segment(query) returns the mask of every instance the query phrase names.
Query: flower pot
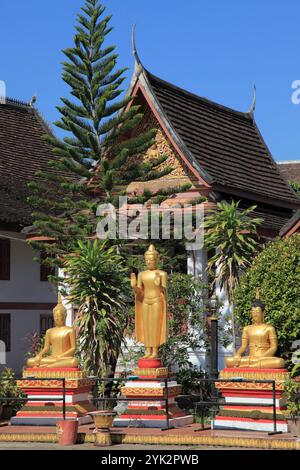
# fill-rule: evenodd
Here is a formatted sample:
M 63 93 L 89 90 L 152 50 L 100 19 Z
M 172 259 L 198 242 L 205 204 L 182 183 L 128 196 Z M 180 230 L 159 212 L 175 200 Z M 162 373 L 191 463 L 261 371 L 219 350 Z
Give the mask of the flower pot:
M 112 426 L 114 418 L 117 414 L 115 411 L 107 410 L 98 411 L 89 413 L 92 417 L 95 425 L 95 446 L 111 446 L 112 444 L 110 429 Z
M 293 418 L 287 418 L 289 432 L 295 437 L 300 437 L 300 417 L 297 417 Z
M 59 439 L 59 444 L 63 446 L 73 445 L 76 444 L 77 439 L 78 425 L 78 421 L 76 420 L 62 420 L 57 422 L 56 426 L 57 432 Z

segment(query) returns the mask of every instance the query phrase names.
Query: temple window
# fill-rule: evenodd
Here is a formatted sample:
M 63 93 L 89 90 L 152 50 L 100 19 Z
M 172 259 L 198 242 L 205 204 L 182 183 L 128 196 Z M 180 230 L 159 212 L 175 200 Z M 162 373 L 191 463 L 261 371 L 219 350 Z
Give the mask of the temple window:
M 3 341 L 5 345 L 6 352 L 10 352 L 11 350 L 11 315 L 7 313 L 0 313 L 0 341 Z
M 0 237 L 0 280 L 10 280 L 10 257 L 11 259 L 10 252 L 11 252 L 10 245 L 10 240 L 8 239 L 1 239 Z

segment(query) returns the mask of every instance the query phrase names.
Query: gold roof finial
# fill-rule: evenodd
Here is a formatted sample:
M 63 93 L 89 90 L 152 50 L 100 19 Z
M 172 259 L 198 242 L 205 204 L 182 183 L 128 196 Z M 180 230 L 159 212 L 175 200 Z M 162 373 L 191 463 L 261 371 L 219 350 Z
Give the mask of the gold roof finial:
M 256 289 L 256 300 L 260 300 L 260 290 L 258 289 Z
M 254 83 L 254 92 L 253 101 L 251 105 L 250 110 L 249 109 L 248 113 L 253 119 L 254 115 L 254 110 L 255 112 L 257 97 L 256 86 Z

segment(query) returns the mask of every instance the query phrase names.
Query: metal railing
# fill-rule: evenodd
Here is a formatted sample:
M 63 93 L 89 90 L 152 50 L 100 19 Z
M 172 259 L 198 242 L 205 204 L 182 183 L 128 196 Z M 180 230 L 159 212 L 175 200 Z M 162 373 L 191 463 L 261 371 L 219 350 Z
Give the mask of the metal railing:
M 98 403 L 105 402 L 136 402 L 145 401 L 143 402 L 164 401 L 165 405 L 166 427 L 161 428 L 162 431 L 174 428 L 170 424 L 169 399 L 169 391 L 168 382 L 174 379 L 170 377 L 166 378 L 159 379 L 155 378 L 149 378 L 145 379 L 149 382 L 153 381 L 154 383 L 159 381 L 164 383 L 163 396 L 161 397 L 122 397 L 117 396 L 115 397 L 100 397 L 98 396 L 92 398 L 98 409 Z M 139 381 L 144 382 L 145 380 L 135 376 L 129 376 L 122 378 L 100 378 L 91 376 L 87 378 L 93 380 L 97 383 L 104 383 L 123 382 L 127 380 L 134 381 Z
M 282 432 L 277 430 L 277 421 L 276 398 L 276 384 L 275 380 L 260 380 L 237 378 L 231 378 L 229 379 L 198 379 L 197 382 L 204 383 L 226 383 L 224 382 L 245 383 L 272 384 L 272 410 L 273 432 L 268 433 L 269 435 L 278 434 Z M 237 406 L 242 406 L 249 407 L 253 406 L 253 403 L 237 402 L 230 403 L 225 400 L 221 401 L 222 397 L 221 396 L 219 400 L 215 394 L 212 400 L 201 400 L 195 403 L 195 407 L 201 407 L 201 417 L 202 431 L 204 428 L 204 414 L 203 412 L 205 407 L 220 406 L 228 406 L 232 407 Z M 270 407 L 270 403 L 260 403 L 258 407 Z
M 66 378 L 48 378 L 26 377 L 16 378 L 6 379 L 8 378 L 0 379 L 0 383 L 5 381 L 6 382 L 9 380 L 14 382 L 27 381 L 27 380 L 34 381 L 58 381 L 62 383 L 62 397 L 60 398 L 55 397 L 55 400 L 52 400 L 53 401 L 62 401 L 62 420 L 66 420 Z M 0 402 L 21 402 L 25 403 L 29 401 L 43 402 L 47 401 L 45 398 L 25 397 L 27 398 L 17 397 L 0 397 Z M 51 402 L 51 400 L 48 401 Z
M 164 383 L 163 393 L 162 397 L 135 397 L 105 396 L 99 397 L 98 392 L 91 398 L 98 410 L 100 402 L 129 402 L 142 401 L 146 402 L 161 401 L 165 402 L 165 410 L 163 410 L 166 417 L 166 426 L 161 429 L 164 430 L 172 429 L 170 422 L 169 386 L 168 383 L 176 378 L 169 377 L 167 378 L 155 379 L 147 378 L 148 382 L 152 381 L 155 382 L 159 381 Z M 202 384 L 209 383 L 215 384 L 224 382 L 245 383 L 272 384 L 272 411 L 273 431 L 268 434 L 277 434 L 282 432 L 277 430 L 276 390 L 276 384 L 275 380 L 266 380 L 242 379 L 233 378 L 227 379 L 203 378 L 196 381 L 192 385 L 199 385 L 199 389 Z M 201 419 L 202 429 L 204 429 L 204 409 L 208 407 L 230 405 L 230 407 L 239 406 L 253 406 L 253 404 L 244 402 L 240 403 L 229 403 L 225 401 L 221 401 L 222 397 L 218 398 L 216 394 L 212 394 L 212 400 L 205 400 L 195 401 L 197 396 L 203 398 L 203 394 L 200 389 L 198 394 L 183 395 L 186 397 L 192 398 L 194 403 L 194 413 L 197 414 L 197 409 L 201 407 Z M 23 378 L 1 379 L 4 381 L 10 380 L 15 381 L 24 381 L 28 380 L 43 381 L 60 381 L 62 384 L 62 398 L 55 397 L 55 401 L 62 401 L 62 419 L 66 421 L 66 378 L 53 378 L 21 377 Z M 94 381 L 94 393 L 98 383 L 121 383 L 127 380 L 144 382 L 146 380 L 135 376 L 129 376 L 122 378 L 102 378 L 90 376 L 86 378 Z M 0 402 L 29 402 L 27 401 L 46 402 L 45 398 L 25 397 L 27 398 L 15 397 L 0 397 Z M 260 407 L 269 407 L 271 404 L 259 404 Z

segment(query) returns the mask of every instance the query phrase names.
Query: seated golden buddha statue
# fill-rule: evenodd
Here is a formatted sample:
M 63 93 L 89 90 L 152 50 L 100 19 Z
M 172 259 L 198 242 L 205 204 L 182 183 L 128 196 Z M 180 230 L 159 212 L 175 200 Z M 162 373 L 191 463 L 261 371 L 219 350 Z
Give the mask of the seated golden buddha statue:
M 230 358 L 226 358 L 225 361 L 227 367 L 242 367 L 265 368 L 273 368 L 275 369 L 284 368 L 285 363 L 283 359 L 275 356 L 277 349 L 277 339 L 276 332 L 273 326 L 264 322 L 264 313 L 265 305 L 258 299 L 252 303 L 252 316 L 253 324 L 245 327 L 243 330 L 242 339 L 242 344 L 240 348 L 234 356 Z M 249 346 L 249 356 L 241 357 L 246 351 Z
M 78 367 L 78 360 L 74 357 L 76 345 L 76 339 L 75 330 L 71 327 L 66 326 L 66 317 L 67 311 L 62 302 L 61 295 L 59 292 L 57 305 L 53 310 L 53 314 L 55 325 L 55 327 L 46 331 L 44 348 L 33 358 L 29 359 L 27 362 L 27 367 L 46 367 L 50 368 L 63 367 Z M 50 355 L 45 355 L 50 352 Z

